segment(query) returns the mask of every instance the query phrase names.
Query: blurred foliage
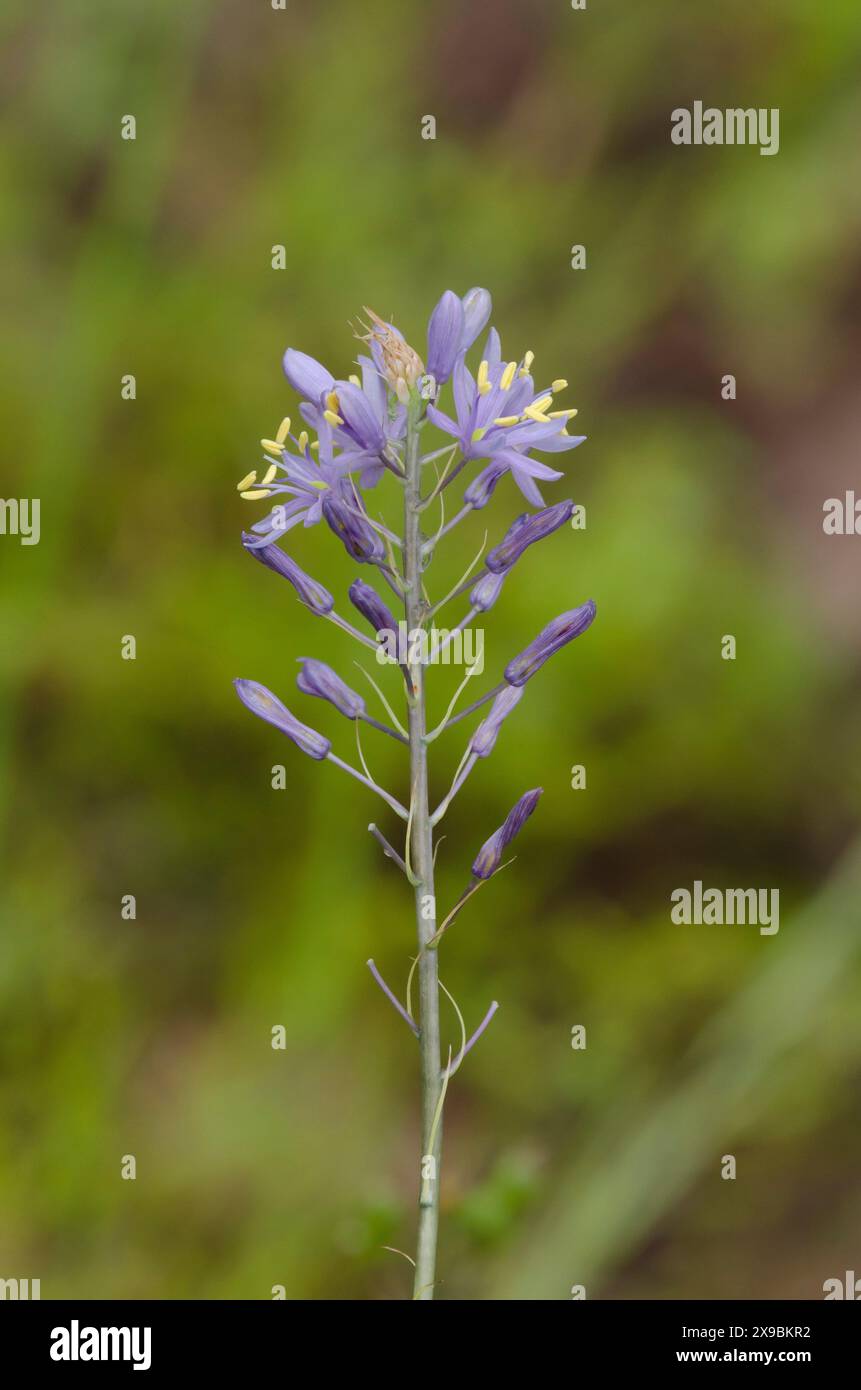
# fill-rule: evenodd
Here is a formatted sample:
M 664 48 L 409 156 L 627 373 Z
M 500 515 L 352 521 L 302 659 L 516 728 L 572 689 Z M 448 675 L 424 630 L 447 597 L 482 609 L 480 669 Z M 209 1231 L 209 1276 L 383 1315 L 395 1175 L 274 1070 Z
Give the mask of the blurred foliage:
M 36 548 L 0 537 L 0 788 L 5 846 L 0 943 L 0 1277 L 41 1277 L 43 1297 L 264 1297 L 279 1282 L 292 1298 L 401 1298 L 412 1239 L 417 1147 L 416 1052 L 364 969 L 369 955 L 401 990 L 414 933 L 406 886 L 364 831 L 377 806 L 244 714 L 229 682 L 251 675 L 290 697 L 295 656 L 316 653 L 357 682 L 351 646 L 241 552 L 235 480 L 257 462 L 256 440 L 295 405 L 279 371 L 284 346 L 301 346 L 344 372 L 354 351 L 348 323 L 367 302 L 419 339 L 441 288 L 490 287 L 503 343 L 569 380 L 588 442 L 563 462 L 589 523 L 527 555 L 486 626 L 490 675 L 555 613 L 594 595 L 600 616 L 588 635 L 545 670 L 449 814 L 439 860 L 439 901 L 459 894 L 475 850 L 526 786 L 546 788 L 513 866 L 472 901 L 445 943 L 444 978 L 473 1026 L 494 997 L 502 1008 L 447 1097 L 441 1297 L 561 1297 L 585 1278 L 591 1297 L 809 1297 L 858 1261 L 859 887 L 856 862 L 836 868 L 856 833 L 860 795 L 858 539 L 822 537 L 821 502 L 857 481 L 861 185 L 850 173 L 861 115 L 857 4 L 594 4 L 576 13 L 562 0 L 290 2 L 286 13 L 229 0 L 35 7 L 8 0 L 0 25 L 4 87 L 2 130 L 4 496 L 40 496 L 43 538 Z M 668 113 L 694 102 L 780 108 L 781 152 L 671 146 Z M 670 925 L 669 892 L 691 881 L 781 889 L 781 932 Z M 521 508 L 507 483 L 488 510 L 457 531 L 428 579 L 439 594 Z M 323 528 L 293 536 L 295 558 L 341 596 L 352 570 Z M 399 747 L 364 740 L 375 773 L 404 794 Z M 455 732 L 434 746 L 435 786 L 446 787 L 463 742 Z M 312 719 L 352 755 L 350 732 L 315 706 Z M 722 1153 L 738 1154 L 738 1181 L 719 1180 Z M 458 677 L 447 671 L 434 699 L 442 713 Z M 738 660 L 718 659 L 723 633 L 737 635 Z M 288 766 L 289 791 L 270 790 L 270 768 Z M 587 246 L 588 270 L 570 270 L 571 244 Z M 137 1182 L 119 1180 L 124 1153 L 137 1155 Z M 588 767 L 588 791 L 570 790 L 570 767 Z M 738 376 L 738 400 L 721 401 L 723 373 Z M 119 140 L 123 114 L 137 116 L 137 141 Z M 125 372 L 137 376 L 137 402 L 119 399 Z M 137 636 L 137 661 L 119 660 L 124 633 Z M 418 136 L 426 112 L 438 117 L 436 142 Z M 137 921 L 119 918 L 125 893 L 137 895 Z M 573 1024 L 587 1026 L 588 1049 L 571 1051 Z M 269 268 L 274 243 L 287 246 L 287 270 Z M 270 1049 L 271 1027 L 286 1026 L 287 1052 Z

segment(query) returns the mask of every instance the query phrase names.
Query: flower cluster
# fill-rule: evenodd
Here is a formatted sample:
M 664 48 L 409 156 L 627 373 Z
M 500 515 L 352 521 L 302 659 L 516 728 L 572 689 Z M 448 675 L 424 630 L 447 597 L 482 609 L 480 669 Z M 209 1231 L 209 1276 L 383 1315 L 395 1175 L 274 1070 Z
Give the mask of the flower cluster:
M 491 299 L 487 290 L 476 288 L 461 296 L 447 289 L 431 313 L 423 359 L 395 325 L 367 308 L 355 331 L 360 346 L 352 372 L 340 378 L 313 357 L 292 347 L 283 354 L 283 371 L 298 400 L 299 430 L 285 417 L 273 437 L 262 438 L 263 461 L 236 485 L 244 501 L 267 504 L 266 514 L 243 531 L 242 544 L 256 560 L 288 581 L 301 603 L 373 652 L 400 624 L 378 589 L 387 588 L 413 629 L 425 630 L 443 605 L 468 592 L 467 611 L 454 632 L 461 632 L 500 601 L 505 583 L 526 552 L 565 525 L 574 511 L 570 499 L 546 506 L 538 485 L 559 480 L 563 474 L 533 455 L 564 453 L 584 441 L 568 429 L 576 410 L 555 404 L 568 383 L 559 377 L 537 384 L 532 350 L 507 359 L 491 319 Z M 440 1069 L 436 957 L 440 938 L 469 897 L 504 867 L 506 853 L 539 802 L 540 787 L 524 793 L 472 861 L 470 883 L 438 926 L 433 883 L 433 832 L 474 767 L 492 753 L 504 723 L 526 696 L 525 686 L 550 658 L 587 630 L 596 615 L 591 599 L 551 619 L 525 649 L 507 659 L 497 684 L 465 709 L 455 713 L 465 680 L 438 728 L 428 731 L 420 644 L 402 659 L 407 713 L 403 723 L 371 679 L 390 723 L 370 714 L 365 699 L 322 660 L 301 656 L 296 685 L 302 694 L 326 701 L 355 725 L 361 770 L 338 757 L 328 739 L 297 718 L 276 695 L 254 680 L 236 680 L 237 694 L 248 709 L 284 734 L 313 760 L 330 762 L 380 796 L 406 826 L 403 855 L 371 824 L 371 832 L 415 889 L 422 1005 L 419 1018 L 412 1016 L 409 984 L 404 1008 L 370 961 L 371 972 L 421 1042 L 423 1073 L 423 1154 L 438 1157 L 438 1121 L 446 1084 L 497 1010 L 495 1001 L 477 1030 L 444 1069 Z M 427 594 L 425 574 L 440 541 L 472 512 L 484 508 L 507 475 L 530 505 L 445 599 L 433 605 Z M 324 523 L 375 583 L 357 576 L 347 594 L 362 627 L 338 612 L 334 596 L 280 545 L 291 529 Z M 432 813 L 428 799 L 427 749 L 444 731 L 489 703 L 466 745 L 448 792 Z M 374 781 L 361 750 L 360 723 L 400 741 L 409 750 L 408 805 Z M 372 514 L 367 495 L 388 471 L 403 490 L 403 521 L 391 528 Z M 475 466 L 454 517 L 425 534 L 421 517 L 471 464 Z M 425 1297 L 429 1271 L 427 1240 L 421 1240 L 416 1296 Z M 442 432 L 443 447 L 421 451 L 428 424 Z M 436 1201 L 423 1167 L 421 1209 Z M 487 329 L 483 351 L 471 370 L 466 360 Z

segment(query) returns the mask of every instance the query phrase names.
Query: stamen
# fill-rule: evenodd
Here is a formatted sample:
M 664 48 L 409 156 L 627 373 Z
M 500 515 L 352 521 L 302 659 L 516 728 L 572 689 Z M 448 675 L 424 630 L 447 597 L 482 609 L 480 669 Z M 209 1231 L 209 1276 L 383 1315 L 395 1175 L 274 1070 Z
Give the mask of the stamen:
M 489 365 L 487 360 L 482 360 L 479 366 L 477 374 L 477 383 L 479 394 L 484 395 L 488 394 L 492 388 L 491 384 L 488 378 Z
M 264 438 L 260 440 L 261 447 L 268 453 L 272 453 L 272 452 L 280 454 L 282 450 L 282 446 L 280 442 Z
M 276 442 L 282 447 L 290 431 L 291 423 L 290 417 L 285 417 L 282 421 L 276 435 Z
M 334 390 L 328 393 L 326 397 L 326 407 L 335 414 L 340 410 L 340 405 L 337 394 Z
M 533 405 L 525 408 L 523 413 L 524 417 L 533 421 L 541 423 L 549 423 L 550 417 L 545 414 L 535 405 Z
M 471 442 L 477 443 L 483 438 L 487 431 L 486 428 L 478 428 L 471 434 Z
M 567 389 L 568 383 L 566 379 L 555 379 L 551 384 L 551 391 L 555 393 Z
M 256 470 L 253 470 L 243 477 L 243 478 L 236 486 L 238 492 L 243 492 L 252 484 L 256 481 L 257 475 Z
M 315 440 L 317 441 L 312 442 L 310 446 L 311 450 L 319 450 L 320 446 L 320 440 Z
M 350 383 L 356 385 L 354 386 L 361 387 L 361 382 L 359 376 L 356 374 L 350 374 L 348 379 Z
M 307 448 L 309 440 L 308 431 L 302 430 L 298 438 L 298 445 L 300 452 L 304 453 Z
M 506 416 L 497 418 L 493 423 L 497 426 L 506 427 L 516 424 L 520 420 L 520 416 L 516 415 Z
M 279 467 L 273 463 L 267 471 L 261 481 L 261 485 L 265 486 L 272 482 L 276 475 Z
M 324 419 L 330 424 L 334 426 L 341 426 L 344 422 L 342 418 L 331 409 L 324 410 Z
M 535 354 L 530 349 L 524 354 L 523 365 L 520 371 L 520 375 L 524 376 L 530 373 Z
M 506 391 L 510 388 L 517 370 L 517 363 L 513 361 L 507 364 L 500 381 L 500 386 L 502 390 Z
M 271 492 L 267 489 L 254 489 L 245 491 L 240 494 L 244 500 L 257 500 L 271 496 Z
M 564 418 L 571 418 L 577 414 L 578 412 L 577 408 L 549 412 L 549 419 Z
M 548 405 L 552 404 L 552 394 L 547 393 L 533 402 L 530 408 L 531 409 L 541 412 L 545 411 Z

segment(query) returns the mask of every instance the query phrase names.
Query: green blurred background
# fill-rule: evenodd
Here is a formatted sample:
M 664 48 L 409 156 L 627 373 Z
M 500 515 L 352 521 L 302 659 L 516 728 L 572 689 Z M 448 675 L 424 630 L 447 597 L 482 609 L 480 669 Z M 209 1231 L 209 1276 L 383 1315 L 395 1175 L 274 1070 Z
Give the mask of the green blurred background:
M 439 1297 L 564 1299 L 577 1282 L 594 1298 L 822 1298 L 822 1281 L 860 1267 L 861 918 L 858 537 L 824 537 L 821 502 L 858 483 L 861 183 L 857 180 L 861 22 L 856 3 L 604 3 L 575 13 L 565 0 L 288 1 L 286 13 L 239 0 L 33 5 L 7 0 L 2 16 L 3 496 L 42 498 L 41 544 L 0 536 L 2 884 L 0 951 L 0 1277 L 42 1278 L 42 1297 L 269 1298 L 408 1298 L 412 1271 L 383 1245 L 412 1249 L 418 1145 L 416 1048 L 364 967 L 370 955 L 401 993 L 414 944 L 409 890 L 364 830 L 371 817 L 394 835 L 394 818 L 333 768 L 312 763 L 240 708 L 230 684 L 236 674 L 263 680 L 353 757 L 352 730 L 331 710 L 291 692 L 297 655 L 318 654 L 359 687 L 352 645 L 243 554 L 238 532 L 259 510 L 238 501 L 233 485 L 260 458 L 256 441 L 297 405 L 279 370 L 283 348 L 299 345 L 344 374 L 355 349 L 347 324 L 366 303 L 391 316 L 421 350 L 427 313 L 444 287 L 489 286 L 507 356 L 535 349 L 540 377 L 567 376 L 588 443 L 562 459 L 569 479 L 546 492 L 587 506 L 586 532 L 563 531 L 525 558 L 487 623 L 487 681 L 554 614 L 594 596 L 596 625 L 544 671 L 450 812 L 437 867 L 440 904 L 458 896 L 477 848 L 527 786 L 546 788 L 511 868 L 473 900 L 443 945 L 443 977 L 473 1027 L 495 997 L 500 1013 L 448 1091 Z M 670 110 L 694 102 L 780 108 L 781 152 L 671 145 Z M 672 926 L 669 893 L 692 883 L 779 888 L 782 928 Z M 489 509 L 455 533 L 428 580 L 437 595 L 522 508 L 509 481 Z M 291 553 L 340 597 L 353 573 L 332 535 L 292 532 Z M 364 748 L 378 777 L 404 796 L 402 749 L 370 734 Z M 464 726 L 434 745 L 434 786 L 443 791 L 461 753 Z M 431 708 L 441 714 L 458 677 L 440 672 Z M 720 660 L 722 634 L 737 636 L 737 661 Z M 587 766 L 587 791 L 570 789 L 571 765 Z M 720 1179 L 722 1154 L 737 1156 L 738 1180 Z M 137 637 L 137 661 L 119 659 L 123 634 Z M 137 1181 L 120 1180 L 122 1155 L 136 1155 Z M 587 246 L 587 270 L 570 269 L 572 244 Z M 270 789 L 276 762 L 288 767 L 288 791 Z M 137 376 L 137 401 L 120 399 L 123 374 Z M 724 373 L 737 376 L 738 400 L 720 399 Z M 437 140 L 419 138 L 424 114 L 437 116 Z M 126 113 L 137 117 L 137 141 L 119 139 Z M 136 894 L 137 920 L 121 920 L 120 900 Z M 587 1050 L 571 1050 L 573 1025 L 587 1027 Z

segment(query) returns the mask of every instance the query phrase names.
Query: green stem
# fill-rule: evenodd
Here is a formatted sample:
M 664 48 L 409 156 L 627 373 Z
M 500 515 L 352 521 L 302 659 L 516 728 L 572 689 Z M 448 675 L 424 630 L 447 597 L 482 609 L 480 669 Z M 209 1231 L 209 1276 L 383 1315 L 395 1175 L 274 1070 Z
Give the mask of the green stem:
M 425 714 L 424 667 L 417 660 L 408 671 L 411 686 L 408 727 L 410 751 L 412 813 L 410 862 L 415 878 L 415 898 L 419 959 L 419 1007 L 418 1012 L 421 1079 L 421 1162 L 414 1300 L 433 1300 L 439 1213 L 441 1134 L 438 1111 L 441 1088 L 438 963 L 437 950 L 427 948 L 436 931 L 432 837 L 429 810 Z M 421 626 L 426 616 L 421 583 L 422 555 L 419 429 L 422 404 L 416 397 L 410 404 L 404 459 L 405 472 L 404 565 L 406 619 L 410 631 Z

